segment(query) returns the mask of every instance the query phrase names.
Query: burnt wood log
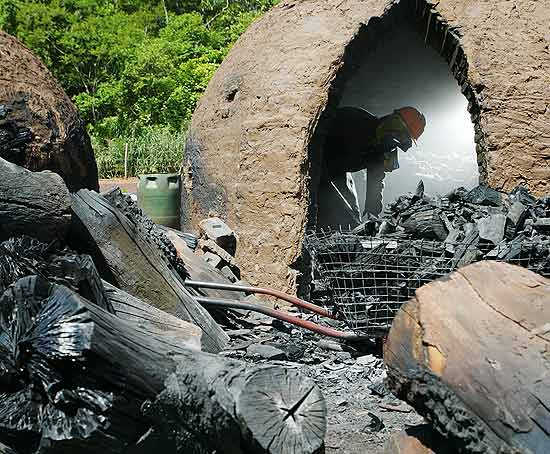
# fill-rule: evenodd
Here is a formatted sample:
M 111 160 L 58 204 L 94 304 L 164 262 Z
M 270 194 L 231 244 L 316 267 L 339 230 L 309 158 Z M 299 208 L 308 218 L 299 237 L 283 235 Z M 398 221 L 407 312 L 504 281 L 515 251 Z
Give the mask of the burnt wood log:
M 13 236 L 28 235 L 47 242 L 64 239 L 71 224 L 70 197 L 68 189 L 60 176 L 50 171 L 37 172 L 35 173 L 0 158 L 0 240 L 5 240 Z
M 174 246 L 165 233 L 166 228 L 155 223 L 148 217 L 128 195 L 123 194 L 120 188 L 115 188 L 102 195 L 106 200 L 124 214 L 131 223 L 139 227 L 140 232 L 144 238 L 151 243 L 156 245 L 167 264 L 176 271 L 176 275 L 182 278 L 182 280 L 186 279 L 188 275 L 184 262 L 180 259 Z
M 18 237 L 0 243 L 0 295 L 10 286 L 22 277 L 33 275 L 39 275 L 54 283 L 66 286 L 93 303 L 131 323 L 137 328 L 172 339 L 176 344 L 200 351 L 202 344 L 202 330 L 194 325 L 164 312 L 101 280 L 90 255 L 77 255 L 66 249 L 60 251 L 29 237 Z
M 0 454 L 17 454 L 17 452 L 1 443 L 0 444 Z
M 80 452 L 92 454 L 141 452 L 132 448 L 152 439 L 163 440 L 162 453 L 176 453 L 312 453 L 322 447 L 325 430 L 325 403 L 317 385 L 297 372 L 277 367 L 257 367 L 177 346 L 169 339 L 136 329 L 133 325 L 89 302 L 66 287 L 49 283 L 42 278 L 25 277 L 5 292 L 0 301 L 0 366 L 2 373 L 0 384 L 0 441 L 22 453 L 65 454 Z
M 201 329 L 195 325 L 175 317 L 152 306 L 117 288 L 105 281 L 103 281 L 107 297 L 117 316 L 133 325 L 136 329 L 141 330 L 154 335 L 162 336 L 165 341 L 170 341 L 177 346 L 199 351 L 202 349 L 202 340 L 203 334 Z
M 55 244 L 47 244 L 30 237 L 15 237 L 0 243 L 0 295 L 11 285 L 24 276 L 38 275 L 52 282 L 66 286 L 75 291 L 85 298 L 110 312 L 114 312 L 109 302 L 101 279 L 91 257 L 87 255 L 78 255 L 68 249 L 59 250 Z
M 448 444 L 450 443 L 428 425 L 422 425 L 408 428 L 404 430 L 397 432 L 390 436 L 384 447 L 384 454 L 456 454 L 457 450 Z
M 456 271 L 447 278 L 432 282 L 417 290 L 416 297 L 404 305 L 395 318 L 385 348 L 384 356 L 388 371 L 388 387 L 413 406 L 442 434 L 448 437 L 460 452 L 485 453 L 518 452 L 536 454 L 547 453 L 550 445 L 550 359 L 550 281 L 523 268 L 503 263 L 479 262 Z
M 228 337 L 205 309 L 196 302 L 183 284 L 183 280 L 168 261 L 156 242 L 152 240 L 142 224 L 133 222 L 120 210 L 111 204 L 102 196 L 92 191 L 82 190 L 72 196 L 72 206 L 75 220 L 72 236 L 72 243 L 91 254 L 104 278 L 119 288 L 155 307 L 196 325 L 203 330 L 203 346 L 206 351 L 218 352 L 224 348 Z
M 258 367 L 251 369 L 237 362 L 228 363 L 217 356 L 188 356 L 184 361 L 180 361 L 176 370 L 166 381 L 166 388 L 151 405 L 146 407 L 145 414 L 155 422 L 161 438 L 174 441 L 178 453 L 201 453 L 221 452 L 225 454 L 272 453 L 289 454 L 318 452 L 322 448 L 326 425 L 326 407 L 323 396 L 315 384 L 295 370 L 285 369 L 279 366 Z

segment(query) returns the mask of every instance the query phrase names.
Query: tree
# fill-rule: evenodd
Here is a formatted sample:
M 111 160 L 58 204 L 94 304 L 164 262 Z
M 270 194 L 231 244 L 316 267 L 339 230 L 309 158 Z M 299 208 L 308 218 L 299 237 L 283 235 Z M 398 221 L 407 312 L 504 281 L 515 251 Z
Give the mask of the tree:
M 92 133 L 104 139 L 127 135 L 149 126 L 168 126 L 177 130 L 189 120 L 197 102 L 214 72 L 233 43 L 255 18 L 274 4 L 275 0 L 0 0 L 0 28 L 15 35 L 40 56 L 78 106 Z

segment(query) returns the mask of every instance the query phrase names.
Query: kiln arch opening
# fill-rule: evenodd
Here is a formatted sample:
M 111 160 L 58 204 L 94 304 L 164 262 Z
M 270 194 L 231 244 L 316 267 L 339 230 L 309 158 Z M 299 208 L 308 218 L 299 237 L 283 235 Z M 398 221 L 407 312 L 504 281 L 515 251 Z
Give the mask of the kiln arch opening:
M 425 2 L 412 0 L 394 4 L 383 17 L 370 20 L 347 50 L 342 68 L 334 82 L 327 106 L 319 124 L 310 151 L 312 182 L 310 228 L 349 226 L 357 225 L 370 214 L 379 215 L 383 205 L 393 201 L 400 194 L 414 190 L 422 178 L 427 194 L 443 194 L 458 186 L 472 187 L 483 181 L 485 164 L 481 129 L 478 123 L 478 105 L 467 79 L 468 64 L 461 46 L 459 32 L 451 27 Z M 397 153 L 389 154 L 380 131 L 382 120 L 404 106 L 411 106 L 422 112 L 426 123 L 424 131 L 411 147 L 397 145 Z M 365 169 L 358 169 L 358 163 L 342 175 L 334 175 L 335 163 L 343 163 L 352 142 L 358 153 L 376 153 L 386 151 L 385 155 L 373 165 L 371 157 Z M 347 111 L 344 132 L 340 131 L 336 141 L 334 137 L 342 113 Z M 373 120 L 362 114 L 349 117 L 350 108 L 368 112 Z M 358 118 L 357 127 L 350 129 L 349 124 Z

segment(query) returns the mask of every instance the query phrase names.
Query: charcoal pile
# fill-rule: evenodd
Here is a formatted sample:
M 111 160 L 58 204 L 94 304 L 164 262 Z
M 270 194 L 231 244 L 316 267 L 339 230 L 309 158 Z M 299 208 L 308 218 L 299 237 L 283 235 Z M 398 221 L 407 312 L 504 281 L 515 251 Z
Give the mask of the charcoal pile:
M 424 195 L 422 181 L 416 193 L 402 196 L 389 206 L 376 232 L 377 235 L 415 240 L 431 240 L 441 242 L 448 254 L 452 254 L 452 268 L 460 267 L 479 260 L 496 259 L 507 261 L 516 261 L 525 260 L 525 265 L 542 274 L 550 272 L 549 252 L 550 244 L 550 197 L 535 199 L 524 187 L 518 186 L 510 194 L 502 193 L 487 187 L 479 186 L 469 191 L 459 188 L 442 197 L 431 198 Z
M 430 197 L 425 195 L 421 181 L 416 192 L 403 195 L 388 206 L 380 219 L 373 216 L 352 231 L 323 231 L 310 234 L 305 245 L 312 259 L 314 274 L 313 297 L 326 303 L 333 303 L 351 328 L 364 334 L 382 334 L 388 330 L 395 314 L 402 304 L 413 296 L 416 289 L 463 266 L 483 260 L 495 260 L 518 264 L 544 276 L 550 276 L 550 197 L 535 199 L 524 187 L 518 187 L 508 194 L 482 186 L 469 190 L 459 187 L 443 197 Z
M 19 165 L 24 165 L 26 146 L 33 141 L 32 133 L 28 127 L 18 125 L 16 121 L 7 118 L 10 110 L 6 105 L 0 105 L 0 157 Z
M 0 31 L 0 60 L 2 64 L 2 85 L 0 89 L 0 157 L 33 171 L 52 170 L 61 176 L 71 192 L 84 188 L 98 189 L 98 173 L 90 139 L 76 107 L 44 64 L 26 47 L 14 37 Z
M 51 172 L 34 173 L 10 163 L 3 164 L 15 176 L 9 179 L 10 196 L 0 197 L 0 387 L 0 451 L 22 454 L 47 453 L 113 453 L 144 454 L 156 452 L 177 453 L 265 453 L 316 452 L 323 447 L 326 424 L 326 407 L 320 389 L 300 372 L 275 365 L 253 365 L 214 354 L 223 349 L 229 337 L 183 284 L 186 276 L 194 274 L 162 230 L 145 217 L 132 201 L 116 191 L 102 195 L 85 189 L 71 196 L 60 178 Z M 38 185 L 49 181 L 58 192 L 48 198 L 23 188 L 22 184 Z M 41 223 L 41 214 L 58 204 L 56 225 Z M 29 210 L 12 210 L 13 196 L 20 194 Z

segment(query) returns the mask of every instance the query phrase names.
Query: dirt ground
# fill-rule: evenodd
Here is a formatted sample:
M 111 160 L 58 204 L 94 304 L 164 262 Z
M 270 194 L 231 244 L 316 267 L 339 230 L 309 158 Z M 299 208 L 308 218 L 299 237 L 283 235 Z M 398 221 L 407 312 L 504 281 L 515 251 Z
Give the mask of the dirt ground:
M 329 348 L 338 348 L 339 344 L 325 337 L 300 329 L 292 329 L 276 320 L 257 314 L 251 313 L 238 329 L 227 331 L 231 338 L 229 347 L 221 354 L 249 362 L 279 364 L 286 367 L 297 368 L 316 382 L 325 396 L 328 412 L 328 424 L 325 449 L 326 454 L 384 454 L 384 446 L 390 435 L 397 431 L 424 423 L 424 419 L 409 406 L 396 398 L 386 390 L 383 384 L 385 372 L 381 355 L 372 345 L 360 347 L 361 351 L 347 347 L 341 351 L 334 351 Z M 275 347 L 278 351 L 269 348 L 264 351 L 258 345 Z
M 127 179 L 122 178 L 118 179 L 99 179 L 100 193 L 111 189 L 115 187 L 121 187 L 122 192 L 130 194 L 137 194 L 137 188 L 138 178 L 129 178 Z

